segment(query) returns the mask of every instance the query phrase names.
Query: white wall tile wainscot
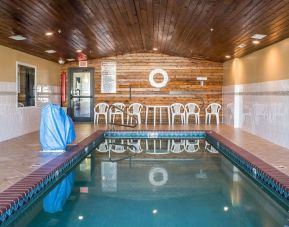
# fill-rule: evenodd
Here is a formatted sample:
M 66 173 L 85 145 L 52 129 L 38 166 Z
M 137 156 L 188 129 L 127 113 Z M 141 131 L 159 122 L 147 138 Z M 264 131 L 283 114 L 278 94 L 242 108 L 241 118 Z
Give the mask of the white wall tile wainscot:
M 280 80 L 276 81 L 272 81 L 257 83 L 238 85 L 223 86 L 224 123 L 238 128 L 239 128 L 268 140 L 284 147 L 289 148 L 289 80 Z
M 36 106 L 34 107 L 24 107 L 18 108 L 17 106 L 16 83 L 12 82 L 0 82 L 0 142 L 6 140 L 29 133 L 35 131 L 39 130 L 40 114 L 41 108 L 45 103 L 50 102 L 57 104 L 60 104 L 60 87 L 58 86 L 37 85 Z

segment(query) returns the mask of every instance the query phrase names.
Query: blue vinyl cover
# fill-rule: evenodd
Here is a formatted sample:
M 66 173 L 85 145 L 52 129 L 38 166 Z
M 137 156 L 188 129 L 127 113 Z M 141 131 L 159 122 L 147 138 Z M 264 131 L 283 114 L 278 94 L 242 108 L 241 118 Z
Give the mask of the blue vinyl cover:
M 72 191 L 74 180 L 75 174 L 76 173 L 72 172 L 65 178 L 44 198 L 43 203 L 43 207 L 44 211 L 50 213 L 54 213 L 59 212 L 63 210 L 63 207 L 66 201 L 70 195 Z
M 66 146 L 74 141 L 76 137 L 73 123 L 71 119 L 64 111 L 59 105 L 49 103 L 43 107 L 41 112 L 40 133 L 40 143 L 43 150 L 65 150 Z

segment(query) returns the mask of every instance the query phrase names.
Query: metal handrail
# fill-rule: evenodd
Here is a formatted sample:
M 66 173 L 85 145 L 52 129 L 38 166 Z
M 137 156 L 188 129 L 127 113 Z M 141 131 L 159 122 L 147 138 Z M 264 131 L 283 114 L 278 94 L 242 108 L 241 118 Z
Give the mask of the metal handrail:
M 111 109 L 114 108 L 118 109 L 119 110 L 125 114 L 126 115 L 130 117 L 134 120 L 135 120 L 135 124 L 130 125 L 128 124 L 123 124 L 119 123 L 109 122 L 109 124 L 114 125 L 122 126 L 126 127 L 135 128 L 138 124 L 138 120 L 136 116 L 122 109 L 115 105 L 110 105 L 109 109 L 108 110 L 108 114 L 110 114 Z

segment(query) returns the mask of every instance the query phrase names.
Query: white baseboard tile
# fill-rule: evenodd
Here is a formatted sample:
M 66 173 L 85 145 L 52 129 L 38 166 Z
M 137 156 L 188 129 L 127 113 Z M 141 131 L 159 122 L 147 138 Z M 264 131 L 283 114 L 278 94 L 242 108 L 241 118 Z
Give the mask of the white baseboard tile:
M 272 81 L 252 84 L 248 84 L 232 86 L 223 86 L 224 123 L 233 126 L 239 125 L 239 128 L 261 137 L 279 145 L 289 148 L 288 131 L 289 133 L 289 80 L 283 80 L 279 81 Z M 236 90 L 240 90 L 237 93 Z
M 57 104 L 60 104 L 60 93 L 56 93 L 60 91 L 60 86 L 49 86 L 45 85 L 48 91 L 52 91 L 54 93 L 45 93 L 46 99 L 39 99 L 39 95 L 41 97 L 42 93 L 36 95 L 36 107 L 24 107 L 18 108 L 17 106 L 16 83 L 0 82 L 0 137 L 0 142 L 6 140 L 39 130 L 41 108 L 45 103 L 50 102 Z

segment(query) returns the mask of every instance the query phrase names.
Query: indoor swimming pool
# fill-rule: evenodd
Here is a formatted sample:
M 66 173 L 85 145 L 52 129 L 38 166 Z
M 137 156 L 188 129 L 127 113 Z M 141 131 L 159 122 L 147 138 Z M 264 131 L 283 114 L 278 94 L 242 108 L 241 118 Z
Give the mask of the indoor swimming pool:
M 46 227 L 51 226 L 170 226 L 218 226 L 222 227 L 229 226 L 251 227 L 266 226 L 286 226 L 288 215 L 285 208 L 280 206 L 268 195 L 204 139 L 198 138 L 194 139 L 186 138 L 171 139 L 143 138 L 108 138 L 97 146 L 79 165 L 74 168 L 54 190 L 39 200 L 21 215 L 19 219 L 12 226 Z

